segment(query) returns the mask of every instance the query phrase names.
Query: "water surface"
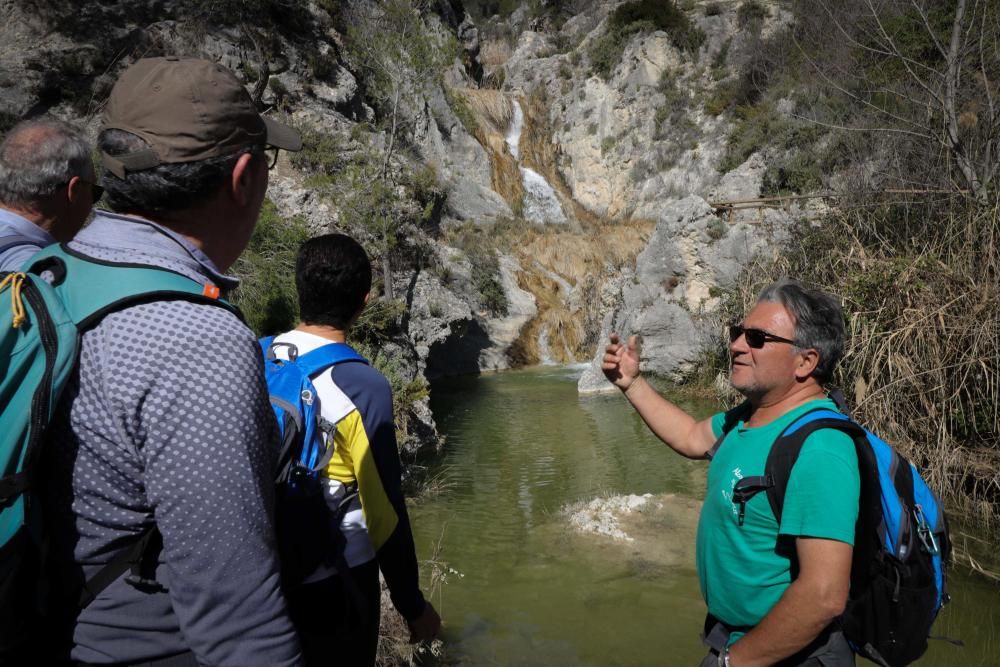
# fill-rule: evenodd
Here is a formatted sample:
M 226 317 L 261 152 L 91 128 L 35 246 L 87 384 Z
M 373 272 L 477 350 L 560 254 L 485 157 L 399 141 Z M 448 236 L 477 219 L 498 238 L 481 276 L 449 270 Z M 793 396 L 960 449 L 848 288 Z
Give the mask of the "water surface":
M 461 665 L 696 665 L 705 652 L 697 637 L 705 614 L 691 554 L 696 510 L 681 521 L 664 521 L 661 526 L 663 551 L 653 554 L 600 537 L 578 535 L 559 512 L 566 504 L 610 494 L 674 493 L 686 498 L 702 498 L 706 464 L 677 457 L 653 436 L 620 395 L 577 396 L 578 368 L 546 367 L 456 380 L 433 386 L 432 408 L 447 442 L 438 475 L 444 490 L 411 508 L 420 558 L 428 558 L 440 541 L 442 559 L 452 570 L 435 601 L 445 620 L 448 651 Z M 965 649 L 935 641 L 920 665 L 1000 665 L 1000 595 L 995 587 L 957 572 L 950 579 L 955 603 L 945 610 L 934 631 L 966 640 Z M 692 413 L 704 417 L 718 408 L 710 402 L 677 401 Z

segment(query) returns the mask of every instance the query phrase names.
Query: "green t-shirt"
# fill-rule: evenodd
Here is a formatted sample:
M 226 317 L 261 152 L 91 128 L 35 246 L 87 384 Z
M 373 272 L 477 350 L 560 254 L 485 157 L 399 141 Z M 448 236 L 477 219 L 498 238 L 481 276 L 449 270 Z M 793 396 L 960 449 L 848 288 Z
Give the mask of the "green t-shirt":
M 732 502 L 732 490 L 739 478 L 764 474 L 765 463 L 772 444 L 783 429 L 804 412 L 820 407 L 837 410 L 832 400 L 824 399 L 810 402 L 761 427 L 745 429 L 742 419 L 729 434 L 709 466 L 706 495 L 699 522 L 697 538 L 697 565 L 702 593 L 711 614 L 731 626 L 753 626 L 758 624 L 784 593 L 791 581 L 790 559 L 777 551 L 777 535 L 825 538 L 853 544 L 857 517 L 860 480 L 856 451 L 850 437 L 838 431 L 823 429 L 808 437 L 792 470 L 784 500 L 780 530 L 764 492 L 757 493 L 746 505 L 743 526 L 738 524 L 738 505 Z M 722 433 L 725 413 L 713 416 L 712 425 L 716 437 Z

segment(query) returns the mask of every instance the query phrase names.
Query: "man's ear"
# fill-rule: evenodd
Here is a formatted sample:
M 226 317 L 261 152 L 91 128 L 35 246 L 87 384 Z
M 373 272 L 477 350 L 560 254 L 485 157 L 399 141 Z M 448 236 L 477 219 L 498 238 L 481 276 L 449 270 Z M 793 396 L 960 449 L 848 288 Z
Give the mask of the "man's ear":
M 794 371 L 796 379 L 802 381 L 810 377 L 818 365 L 820 359 L 818 350 L 811 348 L 798 352 L 798 356 L 799 360 Z
M 86 183 L 78 176 L 72 176 L 67 184 L 66 191 L 66 198 L 70 204 L 75 204 L 88 195 L 85 193 Z
M 253 201 L 255 184 L 257 177 L 255 166 L 253 162 L 254 156 L 249 153 L 243 153 L 238 159 L 231 173 L 231 192 L 234 199 L 242 206 L 247 206 Z

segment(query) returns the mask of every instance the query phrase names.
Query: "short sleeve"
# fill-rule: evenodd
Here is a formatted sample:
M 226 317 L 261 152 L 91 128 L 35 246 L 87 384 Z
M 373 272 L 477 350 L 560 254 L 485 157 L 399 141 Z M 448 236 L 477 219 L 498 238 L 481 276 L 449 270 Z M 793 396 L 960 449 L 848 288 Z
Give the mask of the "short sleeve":
M 859 506 L 860 478 L 857 455 L 853 441 L 849 436 L 839 431 L 824 429 L 816 432 L 808 437 L 792 470 L 783 504 L 780 534 L 797 537 L 801 536 L 836 540 L 853 545 Z

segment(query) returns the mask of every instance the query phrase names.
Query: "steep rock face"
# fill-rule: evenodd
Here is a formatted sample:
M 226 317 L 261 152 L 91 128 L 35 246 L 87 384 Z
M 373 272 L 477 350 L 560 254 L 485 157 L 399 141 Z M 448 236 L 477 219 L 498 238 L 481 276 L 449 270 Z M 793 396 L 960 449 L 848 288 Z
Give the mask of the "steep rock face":
M 720 333 L 715 330 L 718 324 L 711 315 L 718 303 L 718 285 L 731 285 L 741 269 L 755 253 L 762 251 L 781 235 L 781 222 L 776 220 L 776 230 L 763 232 L 759 225 L 742 222 L 728 223 L 723 221 L 703 199 L 694 195 L 649 211 L 659 222 L 647 246 L 637 259 L 634 279 L 617 283 L 618 291 L 604 295 L 610 307 L 603 321 L 599 345 L 592 364 L 583 374 L 578 384 L 580 393 L 614 390 L 599 369 L 608 335 L 615 331 L 624 337 L 633 334 L 642 334 L 641 363 L 643 371 L 680 381 L 693 370 L 706 341 Z
M 704 196 L 720 177 L 716 167 L 723 151 L 729 123 L 720 116 L 711 116 L 703 110 L 703 93 L 715 84 L 701 63 L 718 51 L 735 30 L 734 24 L 691 13 L 710 37 L 698 57 L 680 52 L 662 30 L 632 38 L 624 49 L 623 58 L 606 80 L 590 71 L 589 51 L 606 29 L 606 13 L 618 3 L 600 3 L 565 23 L 558 34 L 522 33 L 507 69 L 506 89 L 526 93 L 544 91 L 555 132 L 552 140 L 559 145 L 559 169 L 574 198 L 594 213 L 612 218 L 635 217 L 642 204 L 698 193 Z M 567 53 L 554 53 L 557 42 L 573 46 Z
M 438 248 L 440 265 L 447 269 L 448 285 L 443 285 L 441 279 L 426 271 L 417 274 L 412 295 L 408 332 L 421 360 L 421 369 L 425 377 L 431 380 L 441 377 L 477 373 L 483 370 L 498 370 L 510 367 L 507 352 L 518 337 L 522 328 L 537 312 L 534 296 L 518 287 L 516 275 L 521 268 L 515 258 L 505 255 L 500 256 L 500 283 L 508 299 L 507 315 L 492 316 L 476 307 L 476 297 L 471 282 L 471 264 L 460 251 L 443 245 Z

